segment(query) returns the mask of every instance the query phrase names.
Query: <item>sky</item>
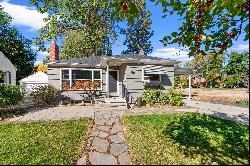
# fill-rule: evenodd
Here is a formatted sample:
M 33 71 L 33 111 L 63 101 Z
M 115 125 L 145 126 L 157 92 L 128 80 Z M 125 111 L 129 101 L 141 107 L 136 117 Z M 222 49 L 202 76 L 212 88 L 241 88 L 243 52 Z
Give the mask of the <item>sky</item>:
M 152 21 L 152 30 L 155 32 L 151 40 L 153 48 L 153 52 L 149 56 L 159 57 L 164 58 L 169 58 L 182 61 L 182 64 L 193 59 L 188 57 L 188 52 L 182 48 L 177 45 L 172 45 L 165 47 L 163 45 L 159 40 L 177 30 L 181 23 L 178 19 L 179 17 L 175 15 L 169 16 L 166 18 L 162 18 L 162 10 L 161 6 L 155 6 L 151 1 L 147 0 L 147 8 L 151 11 L 152 15 L 151 17 Z M 13 19 L 12 24 L 27 38 L 33 40 L 33 38 L 40 36 L 38 30 L 44 25 L 43 18 L 47 15 L 36 12 L 36 8 L 29 3 L 29 0 L 0 0 L 0 5 L 3 6 L 5 11 L 11 15 Z M 240 52 L 249 49 L 249 45 L 248 41 L 243 41 L 243 36 L 239 36 L 241 37 L 236 41 L 234 41 L 233 47 L 227 51 L 236 51 Z M 127 47 L 123 45 L 124 38 L 125 37 L 121 35 L 116 42 L 112 49 L 114 55 L 118 55 Z M 36 60 L 36 64 L 40 63 L 45 57 L 49 55 L 47 52 L 38 51 L 38 56 Z M 38 48 L 34 45 L 32 47 L 36 52 Z

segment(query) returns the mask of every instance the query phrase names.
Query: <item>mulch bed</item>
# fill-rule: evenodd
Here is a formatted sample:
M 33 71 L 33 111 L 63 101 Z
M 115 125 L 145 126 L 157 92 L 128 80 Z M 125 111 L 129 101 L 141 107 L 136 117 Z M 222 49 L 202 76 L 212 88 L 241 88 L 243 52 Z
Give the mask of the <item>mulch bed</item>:
M 239 105 L 235 103 L 235 98 L 223 96 L 193 96 L 193 100 L 208 102 L 218 104 L 228 105 L 235 106 L 239 106 Z M 239 107 L 243 107 L 245 106 L 241 106 Z

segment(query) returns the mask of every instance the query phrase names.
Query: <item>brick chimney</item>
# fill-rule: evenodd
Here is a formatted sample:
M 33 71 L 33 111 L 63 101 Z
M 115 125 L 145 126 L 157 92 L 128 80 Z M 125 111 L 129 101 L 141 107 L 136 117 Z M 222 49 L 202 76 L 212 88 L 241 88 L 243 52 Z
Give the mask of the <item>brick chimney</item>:
M 50 62 L 52 62 L 56 60 L 59 60 L 59 48 L 57 44 L 56 45 L 55 41 L 52 41 L 51 45 L 50 46 Z
M 145 55 L 143 50 L 141 49 L 138 54 L 140 56 L 144 56 Z

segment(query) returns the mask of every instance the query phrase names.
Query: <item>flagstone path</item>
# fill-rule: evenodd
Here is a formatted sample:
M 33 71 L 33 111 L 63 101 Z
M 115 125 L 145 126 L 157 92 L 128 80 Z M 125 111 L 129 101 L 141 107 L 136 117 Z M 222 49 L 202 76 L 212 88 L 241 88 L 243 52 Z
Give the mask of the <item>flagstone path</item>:
M 94 124 L 92 127 L 90 135 L 87 142 L 85 146 L 85 151 L 81 157 L 76 164 L 79 165 L 132 165 L 128 149 L 128 145 L 126 144 L 126 140 L 124 136 L 122 124 L 118 114 L 114 114 L 110 111 L 105 114 L 104 111 L 96 111 L 94 118 Z

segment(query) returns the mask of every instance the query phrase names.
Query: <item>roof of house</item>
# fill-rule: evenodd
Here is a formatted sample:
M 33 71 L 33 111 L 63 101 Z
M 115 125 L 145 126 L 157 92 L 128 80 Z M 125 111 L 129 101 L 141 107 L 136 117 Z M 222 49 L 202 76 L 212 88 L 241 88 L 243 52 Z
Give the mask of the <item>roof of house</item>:
M 16 71 L 17 69 L 9 59 L 0 51 L 0 64 L 1 62 L 0 66 L 0 70 L 2 70 L 10 67 L 9 66 L 9 65 L 13 66 L 15 69 Z
M 187 75 L 192 73 L 193 69 L 184 68 L 178 67 L 174 69 L 175 76 L 176 75 Z
M 103 58 L 103 56 L 92 56 L 88 57 L 79 58 L 65 59 L 61 59 L 57 61 L 54 62 L 63 63 L 72 63 L 87 64 L 95 64 L 93 65 L 98 64 L 100 64 Z
M 48 64 L 79 64 L 92 65 L 96 65 L 101 64 L 104 59 L 107 60 L 122 60 L 126 62 L 127 61 L 132 61 L 130 60 L 145 62 L 145 60 L 152 61 L 158 61 L 159 63 L 166 62 L 170 62 L 179 63 L 179 61 L 168 59 L 154 57 L 148 56 L 142 56 L 135 54 L 125 54 L 121 55 L 105 56 L 92 56 L 79 58 L 63 59 L 58 60 Z

